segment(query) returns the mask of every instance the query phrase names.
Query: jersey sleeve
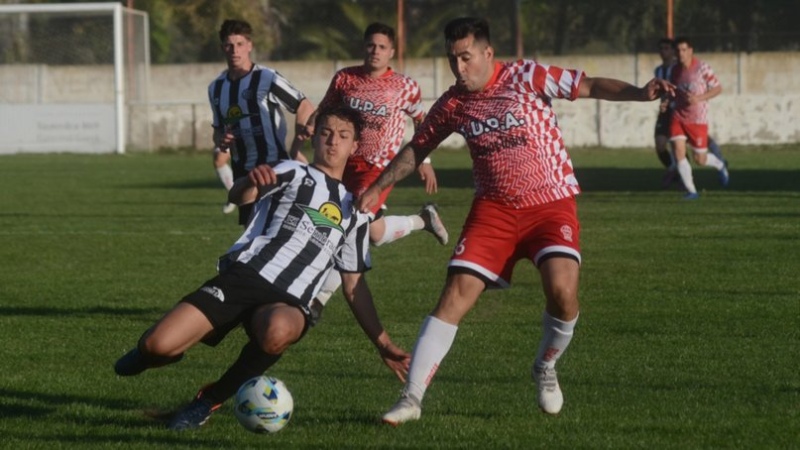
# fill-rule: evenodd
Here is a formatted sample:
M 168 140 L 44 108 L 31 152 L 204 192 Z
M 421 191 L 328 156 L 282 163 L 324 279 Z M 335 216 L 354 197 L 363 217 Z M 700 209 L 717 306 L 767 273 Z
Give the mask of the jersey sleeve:
M 416 122 L 420 121 L 424 116 L 424 108 L 422 102 L 421 88 L 415 80 L 407 78 L 408 81 L 405 93 L 405 99 L 406 101 L 403 110 L 410 118 Z
M 269 91 L 270 102 L 271 101 L 282 104 L 286 109 L 292 113 L 296 113 L 301 101 L 307 97 L 304 94 L 293 86 L 289 81 L 277 72 L 275 72 L 273 81 Z
M 357 221 L 355 226 L 346 234 L 344 244 L 334 259 L 335 268 L 341 272 L 352 273 L 362 273 L 367 271 L 371 268 L 371 264 L 369 252 L 369 216 L 359 212 L 354 212 L 357 216 Z
M 278 181 L 275 186 L 274 186 L 267 191 L 260 193 L 259 199 L 263 199 L 265 197 L 271 196 L 287 187 L 297 180 L 301 180 L 304 175 L 304 171 L 301 168 L 301 163 L 291 160 L 282 160 L 270 165 L 271 165 L 276 173 Z
M 208 87 L 208 92 L 209 104 L 211 109 L 212 115 L 212 127 L 217 128 L 222 127 L 223 120 L 220 114 L 218 103 L 218 99 L 214 99 L 214 93 L 218 80 L 214 80 Z
M 448 91 L 439 98 L 429 111 L 421 125 L 417 129 L 409 144 L 416 149 L 427 150 L 429 151 L 435 148 L 454 131 L 456 131 L 451 123 L 452 113 L 458 106 L 458 100 Z
M 344 76 L 343 71 L 338 71 L 333 77 L 325 94 L 319 105 L 319 109 L 326 108 L 343 103 L 342 89 L 340 89 L 341 81 Z
M 701 74 L 704 81 L 706 85 L 708 90 L 715 88 L 721 84 L 712 69 L 707 63 L 703 62 L 701 66 Z
M 566 69 L 529 60 L 525 60 L 518 63 L 518 73 L 515 77 L 515 81 L 521 80 L 522 84 L 528 89 L 539 95 L 549 98 L 555 98 L 573 100 L 578 99 L 578 89 L 581 81 L 585 76 L 585 72 L 575 69 Z

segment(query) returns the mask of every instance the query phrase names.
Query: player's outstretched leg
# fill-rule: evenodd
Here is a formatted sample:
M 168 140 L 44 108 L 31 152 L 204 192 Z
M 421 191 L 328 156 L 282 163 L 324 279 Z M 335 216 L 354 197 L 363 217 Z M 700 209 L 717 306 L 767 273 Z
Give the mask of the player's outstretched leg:
M 222 404 L 215 404 L 204 396 L 204 389 L 200 390 L 193 401 L 175 414 L 168 425 L 169 429 L 175 431 L 182 431 L 199 428 L 207 422 L 213 412 L 217 410 Z
M 424 229 L 434 235 L 441 245 L 446 245 L 448 241 L 449 237 L 448 233 L 440 217 L 437 206 L 433 203 L 427 203 L 421 210 L 419 214 L 422 218 L 425 224 Z
M 563 395 L 559 385 L 555 368 L 539 368 L 534 364 L 531 370 L 531 376 L 537 385 L 538 393 L 538 404 L 540 409 L 545 413 L 555 415 L 561 411 L 563 404 Z
M 183 358 L 183 354 L 172 357 L 164 357 L 146 356 L 136 347 L 116 361 L 114 368 L 116 374 L 120 376 L 135 376 L 150 368 L 159 367 L 178 362 Z
M 405 392 L 401 397 L 389 411 L 382 416 L 382 421 L 385 423 L 396 427 L 401 424 L 409 421 L 418 420 L 421 415 L 421 402 Z

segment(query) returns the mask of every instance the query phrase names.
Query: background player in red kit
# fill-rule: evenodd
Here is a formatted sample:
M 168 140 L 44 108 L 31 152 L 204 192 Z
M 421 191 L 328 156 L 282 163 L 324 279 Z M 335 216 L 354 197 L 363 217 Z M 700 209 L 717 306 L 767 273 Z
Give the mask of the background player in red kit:
M 425 115 L 421 99 L 421 91 L 418 83 L 409 77 L 393 71 L 389 64 L 394 55 L 395 33 L 393 27 L 380 23 L 372 23 L 364 30 L 364 61 L 361 65 L 344 68 L 335 74 L 323 99 L 320 103 L 320 109 L 344 105 L 359 112 L 365 124 L 360 144 L 354 155 L 348 161 L 342 181 L 350 192 L 359 195 L 374 182 L 394 157 L 402 144 L 405 132 L 406 116 L 412 119 L 416 128 L 422 121 Z M 448 233 L 441 221 L 436 206 L 432 204 L 424 205 L 418 214 L 383 216 L 382 207 L 393 187 L 389 186 L 381 192 L 379 201 L 370 208 L 374 218 L 370 224 L 370 241 L 377 246 L 389 243 L 406 236 L 415 231 L 424 229 L 432 233 L 443 246 L 448 242 Z M 428 158 L 418 168 L 419 175 L 425 183 L 427 194 L 436 193 L 438 185 L 435 173 Z M 316 298 L 324 304 L 341 284 L 338 273 L 333 270 Z
M 718 172 L 721 185 L 726 188 L 729 183 L 729 175 L 726 162 L 708 151 L 708 101 L 721 93 L 722 87 L 713 71 L 709 65 L 693 56 L 693 49 L 687 38 L 680 37 L 675 39 L 675 49 L 678 56 L 678 63 L 673 67 L 670 80 L 676 87 L 675 104 L 671 118 L 670 133 L 677 170 L 687 191 L 684 199 L 691 200 L 699 197 L 693 179 L 691 166 L 686 158 L 687 142 L 693 149 L 694 162 L 702 166 L 714 167 Z
M 378 203 L 380 191 L 405 177 L 444 139 L 454 131 L 466 139 L 472 157 L 476 194 L 469 214 L 450 261 L 446 283 L 436 308 L 423 322 L 413 353 L 406 386 L 400 399 L 383 417 L 384 422 L 394 425 L 420 418 L 422 399 L 429 383 L 453 343 L 459 322 L 472 307 L 486 287 L 509 287 L 514 264 L 521 259 L 530 259 L 539 270 L 546 299 L 543 321 L 543 336 L 531 372 L 538 387 L 538 405 L 545 413 L 556 414 L 562 409 L 563 400 L 554 365 L 570 343 L 578 316 L 578 285 L 580 261 L 580 232 L 575 197 L 580 191 L 551 103 L 552 98 L 578 99 L 586 97 L 619 101 L 652 101 L 673 90 L 668 81 L 653 79 L 641 89 L 619 80 L 587 77 L 580 70 L 568 70 L 527 60 L 505 63 L 494 62 L 487 21 L 482 19 L 462 18 L 450 22 L 445 29 L 446 50 L 451 69 L 457 81 L 432 107 L 410 143 L 406 145 L 374 184 L 363 193 L 356 205 L 364 212 Z

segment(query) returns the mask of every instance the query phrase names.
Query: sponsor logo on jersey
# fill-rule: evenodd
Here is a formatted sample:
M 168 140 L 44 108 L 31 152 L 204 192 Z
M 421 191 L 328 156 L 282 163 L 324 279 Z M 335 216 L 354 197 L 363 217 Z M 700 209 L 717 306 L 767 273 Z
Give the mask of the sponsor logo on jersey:
M 220 288 L 212 286 L 205 286 L 201 288 L 200 287 L 200 291 L 204 292 L 214 297 L 221 302 L 225 302 L 225 297 L 223 292 Z
M 342 213 L 339 206 L 331 202 L 326 202 L 317 210 L 308 206 L 301 206 L 302 209 L 311 220 L 315 227 L 326 227 L 338 230 L 343 233 L 343 230 L 340 225 L 342 220 Z
M 355 110 L 365 113 L 381 116 L 387 116 L 388 112 L 388 109 L 386 105 L 377 105 L 372 102 L 353 97 L 351 97 L 346 100 L 350 107 Z
M 242 109 L 237 105 L 232 105 L 228 108 L 224 122 L 226 125 L 230 125 L 235 124 L 245 118 L 252 116 L 252 114 L 243 114 Z
M 490 117 L 483 120 L 474 120 L 470 121 L 469 125 L 464 127 L 460 130 L 462 135 L 467 139 L 477 137 L 489 132 L 506 131 L 525 125 L 525 119 L 517 118 L 509 111 L 505 116 L 500 118 L 496 117 Z

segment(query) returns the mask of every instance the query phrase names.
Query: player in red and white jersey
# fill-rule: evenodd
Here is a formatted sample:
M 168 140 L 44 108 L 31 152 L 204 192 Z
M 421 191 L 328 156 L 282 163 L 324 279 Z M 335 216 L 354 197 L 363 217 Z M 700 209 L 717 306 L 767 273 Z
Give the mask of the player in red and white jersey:
M 363 38 L 365 51 L 363 64 L 342 69 L 335 74 L 323 99 L 320 103 L 320 109 L 337 105 L 344 105 L 359 112 L 365 123 L 362 139 L 356 152 L 348 161 L 343 180 L 348 190 L 358 195 L 373 183 L 395 156 L 402 143 L 405 131 L 406 117 L 411 117 L 416 129 L 425 116 L 419 84 L 409 77 L 393 71 L 389 64 L 394 54 L 395 30 L 391 27 L 381 23 L 372 23 L 365 30 Z M 392 188 L 388 186 L 380 195 L 380 201 L 370 208 L 374 218 L 370 225 L 370 241 L 377 246 L 393 242 L 418 230 L 426 230 L 432 233 L 443 246 L 447 243 L 448 235 L 435 205 L 426 203 L 417 214 L 402 216 L 398 215 L 384 216 L 382 208 Z M 428 159 L 417 169 L 426 186 L 427 194 L 437 192 L 437 177 Z M 336 272 L 332 272 L 330 278 L 324 285 L 318 298 L 324 304 L 341 283 Z
M 305 129 L 305 125 L 314 110 L 312 103 L 287 80 L 275 71 L 252 61 L 251 56 L 253 45 L 251 38 L 252 28 L 249 23 L 241 20 L 225 20 L 220 28 L 219 33 L 221 48 L 226 58 L 227 68 L 208 86 L 208 96 L 213 116 L 214 166 L 226 189 L 230 189 L 235 180 L 244 176 L 257 165 L 297 157 L 286 149 L 287 125 L 282 108 L 296 114 L 296 128 Z M 239 210 L 239 224 L 246 225 L 253 205 L 240 205 Z M 223 207 L 223 212 L 230 214 L 236 207 L 229 203 Z M 227 165 L 232 153 L 233 169 Z M 305 161 L 300 153 L 298 160 Z
M 445 29 L 446 48 L 451 69 L 457 81 L 435 104 L 409 144 L 404 147 L 375 183 L 359 198 L 357 205 L 362 211 L 369 210 L 378 200 L 380 191 L 407 176 L 449 134 L 457 132 L 466 139 L 472 158 L 476 192 L 471 209 L 449 264 L 447 280 L 436 307 L 423 323 L 413 353 L 407 381 L 402 397 L 383 417 L 384 422 L 394 425 L 420 418 L 422 398 L 437 369 L 452 345 L 460 322 L 486 288 L 509 286 L 514 265 L 520 259 L 530 259 L 539 270 L 546 299 L 542 339 L 532 367 L 532 376 L 538 387 L 538 405 L 545 413 L 556 414 L 562 409 L 563 397 L 556 377 L 555 364 L 570 342 L 578 316 L 578 284 L 580 261 L 580 232 L 575 197 L 580 191 L 551 102 L 557 98 L 572 100 L 586 97 L 619 101 L 651 101 L 672 90 L 667 81 L 653 79 L 643 89 L 615 79 L 587 77 L 582 71 L 564 69 L 528 60 L 506 63 L 495 62 L 487 23 L 484 19 L 462 18 L 450 22 Z
M 699 197 L 693 179 L 691 166 L 686 158 L 687 143 L 692 146 L 694 161 L 699 165 L 712 167 L 718 170 L 720 182 L 724 188 L 729 184 L 729 176 L 726 162 L 712 153 L 708 153 L 708 100 L 717 96 L 722 92 L 722 87 L 713 71 L 709 65 L 693 56 L 693 49 L 687 38 L 681 37 L 675 39 L 675 49 L 678 56 L 678 63 L 673 67 L 670 80 L 676 87 L 676 94 L 670 128 L 670 133 L 677 170 L 688 192 L 683 198 L 691 200 Z

